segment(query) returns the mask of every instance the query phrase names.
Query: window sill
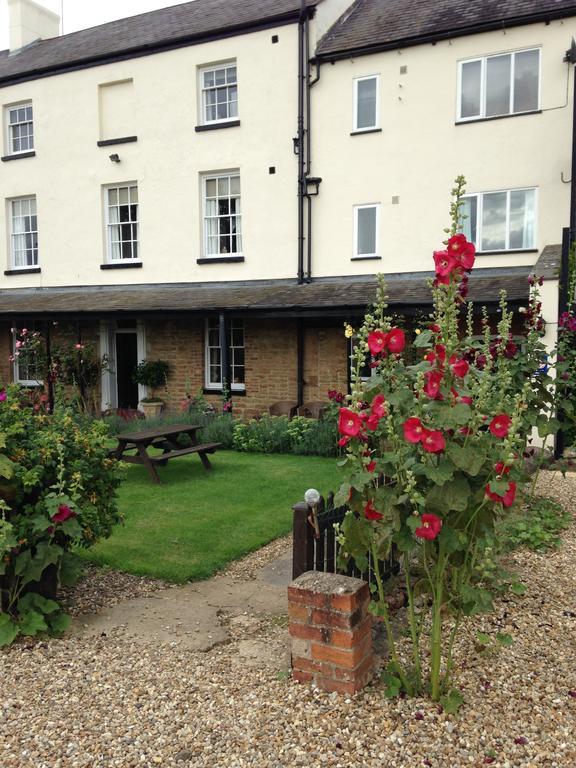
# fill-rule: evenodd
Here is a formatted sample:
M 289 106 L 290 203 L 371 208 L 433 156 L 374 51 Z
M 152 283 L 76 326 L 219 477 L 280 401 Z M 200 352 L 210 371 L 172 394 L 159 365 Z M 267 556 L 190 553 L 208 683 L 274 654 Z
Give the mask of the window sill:
M 240 119 L 236 120 L 232 120 L 224 122 L 212 123 L 205 124 L 196 126 L 195 129 L 196 132 L 202 132 L 206 131 L 222 129 L 241 126 Z
M 101 264 L 100 267 L 101 270 L 117 269 L 134 268 L 142 268 L 143 265 L 142 262 L 131 262 L 127 260 L 127 263 L 111 263 Z
M 4 275 L 9 276 L 25 274 L 36 274 L 41 273 L 41 267 L 29 267 L 31 268 L 13 269 L 4 271 Z
M 375 255 L 369 255 L 367 256 L 357 256 L 351 257 L 351 261 L 362 261 L 381 260 L 382 258 L 381 256 Z
M 217 395 L 221 396 L 225 393 L 222 389 L 203 387 L 203 394 L 208 395 Z M 232 398 L 237 396 L 242 397 L 246 396 L 246 389 L 238 390 L 232 389 L 229 394 Z
M 129 136 L 127 137 L 123 137 L 111 139 L 97 141 L 97 146 L 104 147 L 121 144 L 137 142 L 137 136 Z
M 242 256 L 224 256 L 220 257 L 216 257 L 200 258 L 196 260 L 196 264 L 226 263 L 240 263 L 245 261 L 245 258 Z
M 351 136 L 369 134 L 374 133 L 378 133 L 382 132 L 382 128 L 371 128 L 367 129 L 363 129 L 352 131 L 350 134 Z
M 530 254 L 539 252 L 539 249 L 535 248 L 529 249 L 514 249 L 506 250 L 484 251 L 476 251 L 476 256 L 508 255 Z
M 21 159 L 33 157 L 36 155 L 35 151 L 28 151 L 30 152 L 25 152 L 9 155 L 3 156 L 0 158 L 2 162 L 6 162 Z
M 481 122 L 487 122 L 497 120 L 520 117 L 530 115 L 541 114 L 543 110 L 539 109 L 540 110 L 533 110 L 525 112 L 522 112 L 486 117 L 456 120 L 454 125 L 463 125 Z

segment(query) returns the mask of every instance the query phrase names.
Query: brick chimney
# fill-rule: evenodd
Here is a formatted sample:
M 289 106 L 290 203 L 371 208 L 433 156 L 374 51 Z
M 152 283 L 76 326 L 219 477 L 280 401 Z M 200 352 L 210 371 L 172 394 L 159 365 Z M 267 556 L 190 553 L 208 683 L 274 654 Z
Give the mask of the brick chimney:
M 59 36 L 60 30 L 60 19 L 59 15 L 38 4 L 32 0 L 8 0 L 10 36 L 10 53 L 15 53 L 31 43 L 41 40 Z

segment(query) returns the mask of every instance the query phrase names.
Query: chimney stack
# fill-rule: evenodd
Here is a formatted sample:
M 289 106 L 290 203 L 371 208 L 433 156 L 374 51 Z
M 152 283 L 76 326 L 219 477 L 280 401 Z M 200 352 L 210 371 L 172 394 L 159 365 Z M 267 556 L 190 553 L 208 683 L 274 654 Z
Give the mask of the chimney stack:
M 32 0 L 8 0 L 10 35 L 10 53 L 16 53 L 26 46 L 36 41 L 60 36 L 60 19 L 59 15 L 38 4 Z

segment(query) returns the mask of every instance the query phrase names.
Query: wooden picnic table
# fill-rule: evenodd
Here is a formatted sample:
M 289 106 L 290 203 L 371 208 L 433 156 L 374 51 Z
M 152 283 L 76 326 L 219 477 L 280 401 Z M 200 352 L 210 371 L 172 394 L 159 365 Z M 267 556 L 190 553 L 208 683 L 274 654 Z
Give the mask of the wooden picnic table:
M 197 433 L 201 426 L 182 424 L 116 435 L 115 439 L 119 442 L 117 448 L 111 451 L 111 455 L 119 460 L 145 466 L 148 471 L 153 482 L 157 483 L 161 482 L 156 466 L 165 466 L 170 459 L 189 454 L 197 453 L 206 471 L 212 469 L 207 454 L 212 454 L 220 447 L 222 443 L 211 443 L 199 444 Z M 187 435 L 190 439 L 190 445 L 183 447 L 178 443 L 177 438 L 182 435 Z M 147 450 L 152 447 L 162 449 L 163 453 L 159 455 L 150 455 Z

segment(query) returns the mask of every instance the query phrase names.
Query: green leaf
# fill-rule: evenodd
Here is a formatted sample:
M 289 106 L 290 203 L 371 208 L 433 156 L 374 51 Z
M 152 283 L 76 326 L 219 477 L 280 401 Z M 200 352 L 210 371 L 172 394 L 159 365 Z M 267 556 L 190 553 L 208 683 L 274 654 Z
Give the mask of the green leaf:
M 17 604 L 17 610 L 18 614 L 22 614 L 30 610 L 36 610 L 44 614 L 49 614 L 53 613 L 59 609 L 58 603 L 52 600 L 45 598 L 37 593 L 29 592 L 20 599 Z
M 424 464 L 420 465 L 423 469 L 423 474 L 436 485 L 441 486 L 453 478 L 454 470 L 452 466 L 448 461 L 441 459 L 438 465 L 430 464 Z
M 499 645 L 503 647 L 508 647 L 512 645 L 514 641 L 511 635 L 506 633 L 496 633 L 496 639 Z
M 433 334 L 430 329 L 426 329 L 416 336 L 416 337 L 412 345 L 416 348 L 424 348 L 430 345 L 432 338 Z
M 467 538 L 466 534 L 447 525 L 443 525 L 438 540 L 444 544 L 444 551 L 448 554 L 458 551 L 462 551 L 466 549 L 467 543 Z
M 462 470 L 467 474 L 474 477 L 478 475 L 484 464 L 486 459 L 485 454 L 478 445 L 470 445 L 464 446 L 453 443 L 448 443 L 446 450 L 447 455 L 456 467 Z
M 491 640 L 490 636 L 485 633 L 480 632 L 476 632 L 476 639 L 478 643 L 484 646 L 488 646 L 489 645 Z
M 487 613 L 493 611 L 492 597 L 491 593 L 484 589 L 464 584 L 461 588 L 460 592 L 463 603 L 463 609 L 465 614 L 470 616 L 482 613 Z
M 29 610 L 20 617 L 19 622 L 19 627 L 22 634 L 26 636 L 35 636 L 40 632 L 45 631 L 48 627 L 42 614 L 33 610 Z
M 381 679 L 385 686 L 384 695 L 386 699 L 393 699 L 399 696 L 402 688 L 401 680 L 389 671 L 385 670 L 382 674 Z
M 83 561 L 77 556 L 69 552 L 65 552 L 60 563 L 59 578 L 61 586 L 73 586 L 79 581 L 84 569 Z
M 515 582 L 510 585 L 510 590 L 516 595 L 520 596 L 525 594 L 526 593 L 526 589 L 525 585 L 518 582 Z
M 451 714 L 457 714 L 464 701 L 462 694 L 456 689 L 452 689 L 448 694 L 441 697 L 440 702 L 446 713 Z
M 7 457 L 3 455 L 0 455 L 0 476 L 9 479 L 13 477 L 14 471 L 14 463 Z
M 71 538 L 77 538 L 81 537 L 82 533 L 82 529 L 79 521 L 75 518 L 70 518 L 61 524 L 61 528 L 64 533 Z
M 72 620 L 69 615 L 63 613 L 51 614 L 47 619 L 49 627 L 49 631 L 51 635 L 58 636 L 62 635 L 67 630 L 70 625 Z
M 457 477 L 441 486 L 436 486 L 431 490 L 427 496 L 427 505 L 442 512 L 455 511 L 464 511 L 468 506 L 472 493 L 468 481 L 463 477 Z
M 10 645 L 17 636 L 19 632 L 19 628 L 9 615 L 5 613 L 0 613 L 0 647 Z

